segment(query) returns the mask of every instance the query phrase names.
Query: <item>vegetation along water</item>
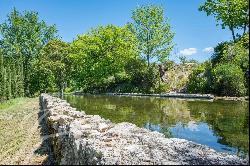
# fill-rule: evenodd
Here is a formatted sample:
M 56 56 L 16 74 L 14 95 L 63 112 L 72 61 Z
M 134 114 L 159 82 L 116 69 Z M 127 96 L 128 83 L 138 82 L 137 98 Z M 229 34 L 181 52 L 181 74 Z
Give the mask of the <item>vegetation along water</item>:
M 152 4 L 145 4 L 132 8 L 129 20 L 124 20 L 122 15 L 116 15 L 125 23 L 117 25 L 109 23 L 105 25 L 101 23 L 85 32 L 83 28 L 79 35 L 72 36 L 72 41 L 68 42 L 59 36 L 57 25 L 51 24 L 51 20 L 42 20 L 37 11 L 20 11 L 14 7 L 4 19 L 0 18 L 0 114 L 0 134 L 2 141 L 0 141 L 0 159 L 10 159 L 15 155 L 24 139 L 30 126 L 37 122 L 35 114 L 27 121 L 27 128 L 16 128 L 26 115 L 39 110 L 35 97 L 42 93 L 59 94 L 62 98 L 65 92 L 70 93 L 76 92 L 97 94 L 110 93 L 146 93 L 150 94 L 174 92 L 204 94 L 210 94 L 221 97 L 225 96 L 238 97 L 244 97 L 249 95 L 249 2 L 245 0 L 206 0 L 194 8 L 199 14 L 206 14 L 213 17 L 218 27 L 228 30 L 228 35 L 224 41 L 207 29 L 211 29 L 201 20 L 195 28 L 202 28 L 203 33 L 215 38 L 216 43 L 205 49 L 212 50 L 204 60 L 199 62 L 189 57 L 190 53 L 181 55 L 183 51 L 187 50 L 197 52 L 196 48 L 191 48 L 178 51 L 177 46 L 193 44 L 186 42 L 185 32 L 177 37 L 185 43 L 176 43 L 174 28 L 181 29 L 186 29 L 186 23 L 181 26 L 171 25 L 172 20 L 177 18 L 169 18 L 175 11 L 179 16 L 179 3 L 178 10 L 164 9 L 162 5 Z M 133 123 L 140 127 L 164 133 L 168 137 L 182 138 L 206 145 L 220 151 L 235 154 L 247 158 L 249 153 L 249 110 L 249 103 L 241 101 L 192 101 L 171 99 L 105 96 L 69 96 L 65 97 L 72 105 L 80 110 L 84 110 L 88 114 L 97 114 L 116 123 L 125 121 Z M 34 129 L 34 144 L 39 142 L 39 132 Z M 84 9 L 76 15 L 89 16 Z M 201 35 L 195 31 L 192 38 L 201 37 Z M 85 19 L 75 20 L 85 26 Z M 1 9 L 6 7 L 5 2 L 0 1 Z M 195 18 L 186 22 L 195 25 Z M 211 42 L 203 36 L 201 41 Z M 25 141 L 24 147 L 28 144 L 33 141 Z M 91 9 L 92 13 L 97 13 L 96 9 Z M 72 24 L 66 20 L 65 24 Z M 16 163 L 22 162 L 18 158 Z M 175 57 L 172 61 L 169 57 Z M 11 163 L 7 160 L 3 163 Z M 61 23 L 59 27 L 65 26 Z M 16 121 L 11 120 L 12 116 Z M 72 20 L 76 19 L 73 15 Z

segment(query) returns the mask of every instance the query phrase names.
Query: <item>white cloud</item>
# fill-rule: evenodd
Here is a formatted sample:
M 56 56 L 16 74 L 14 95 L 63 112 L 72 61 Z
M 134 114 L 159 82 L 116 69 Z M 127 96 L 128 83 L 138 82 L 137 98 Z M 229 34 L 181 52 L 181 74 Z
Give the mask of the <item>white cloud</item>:
M 185 56 L 190 55 L 196 54 L 197 53 L 197 49 L 195 48 L 187 48 L 182 50 L 181 49 L 180 54 Z
M 201 51 L 208 53 L 215 51 L 214 50 L 214 48 L 212 47 L 209 47 L 205 48 Z

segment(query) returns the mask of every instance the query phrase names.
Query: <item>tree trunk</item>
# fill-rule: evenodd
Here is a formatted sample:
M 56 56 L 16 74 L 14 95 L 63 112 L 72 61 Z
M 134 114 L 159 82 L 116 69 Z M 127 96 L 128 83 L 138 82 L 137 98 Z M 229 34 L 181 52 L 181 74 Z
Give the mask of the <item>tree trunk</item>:
M 231 30 L 234 42 L 236 41 L 235 33 L 233 28 L 231 26 L 230 29 Z
M 61 88 L 60 97 L 62 98 L 64 94 L 64 92 L 63 87 Z
M 163 78 L 165 74 L 164 66 L 161 64 L 158 65 L 159 68 L 160 78 L 163 83 L 164 81 L 164 79 Z
M 28 97 L 30 96 L 29 85 L 29 73 L 31 69 L 30 70 L 29 61 L 28 63 L 29 59 L 26 57 L 25 56 L 23 67 L 24 68 L 23 72 L 24 80 L 23 79 L 24 83 L 24 94 L 27 98 Z
M 150 64 L 149 61 L 149 55 L 147 55 L 148 69 Z
M 63 98 L 64 92 L 64 82 L 60 82 L 60 89 L 59 87 L 60 98 Z
M 246 25 L 245 23 L 243 31 L 243 36 L 245 34 L 246 30 Z
M 246 21 L 243 28 L 243 36 L 245 34 L 247 30 L 248 24 Z
M 149 51 L 149 34 L 147 32 L 147 57 L 148 67 L 148 69 L 150 64 L 149 63 L 150 54 Z

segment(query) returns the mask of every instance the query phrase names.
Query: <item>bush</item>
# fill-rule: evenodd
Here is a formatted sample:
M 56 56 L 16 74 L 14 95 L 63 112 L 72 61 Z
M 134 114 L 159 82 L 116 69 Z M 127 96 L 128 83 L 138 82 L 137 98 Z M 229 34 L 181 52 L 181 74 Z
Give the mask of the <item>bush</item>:
M 131 88 L 130 86 L 125 86 L 126 88 L 130 90 L 130 92 L 152 93 L 154 93 L 157 87 L 158 75 L 158 67 L 152 63 L 148 68 L 145 61 L 140 59 L 136 59 L 138 60 L 132 60 L 128 62 L 125 66 L 125 71 L 128 75 L 130 79 Z
M 232 42 L 229 42 L 225 41 L 227 42 L 222 42 L 217 45 L 214 49 L 214 52 L 211 58 L 211 60 L 213 67 L 222 62 L 223 60 L 222 61 L 224 54 L 225 56 L 225 51 Z
M 189 77 L 189 81 L 187 85 L 187 91 L 191 93 L 209 93 L 213 92 L 215 94 L 219 95 L 236 96 L 240 96 L 248 94 L 249 84 L 248 85 L 249 77 L 249 35 L 247 34 L 237 39 L 235 42 L 229 41 L 231 42 L 224 42 L 220 43 L 215 47 L 214 52 L 211 58 L 211 63 L 207 63 L 202 64 L 195 69 Z
M 237 39 L 236 42 L 222 42 L 217 45 L 214 49 L 214 52 L 211 58 L 211 63 L 212 61 L 213 66 L 215 66 L 222 63 L 233 63 L 242 66 L 243 68 L 247 68 L 246 63 L 247 62 L 249 62 L 245 60 L 249 59 L 248 54 L 249 56 L 249 34 L 246 34 L 240 38 Z
M 226 63 L 228 64 L 223 64 L 219 65 L 215 68 L 214 68 L 212 72 L 214 80 L 214 88 L 215 92 L 219 95 L 228 96 L 242 96 L 246 94 L 246 88 L 244 84 L 245 80 L 244 79 L 244 72 L 241 70 L 242 69 L 234 64 Z
M 187 91 L 190 93 L 210 93 L 212 89 L 211 74 L 211 63 L 208 61 L 200 65 L 195 69 L 193 71 L 189 76 L 189 80 L 187 84 Z

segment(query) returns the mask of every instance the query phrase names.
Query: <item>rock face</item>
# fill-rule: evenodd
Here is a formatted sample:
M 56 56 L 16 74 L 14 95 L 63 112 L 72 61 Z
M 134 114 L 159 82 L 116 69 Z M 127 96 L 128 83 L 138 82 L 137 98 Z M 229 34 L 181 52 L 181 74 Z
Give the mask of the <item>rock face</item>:
M 50 139 L 53 146 L 53 149 L 57 164 L 62 164 L 77 165 L 81 164 L 102 165 L 112 165 L 116 164 L 121 165 L 142 165 L 162 164 L 160 165 L 191 164 L 248 164 L 248 161 L 240 159 L 236 156 L 230 155 L 223 153 L 219 153 L 205 146 L 194 143 L 183 139 L 171 138 L 165 138 L 163 134 L 156 132 L 152 132 L 148 130 L 137 127 L 133 124 L 129 123 L 123 123 L 115 124 L 96 115 L 87 115 L 83 112 L 78 112 L 65 101 L 45 94 L 40 95 L 40 105 L 50 133 L 45 139 Z
M 174 64 L 165 72 L 163 77 L 165 78 L 164 81 L 164 82 L 168 84 L 169 88 L 169 91 L 180 92 L 185 93 L 186 91 L 186 85 L 189 79 L 188 80 L 189 75 L 193 72 L 192 71 L 199 65 L 195 63 L 186 63 L 184 64 Z

